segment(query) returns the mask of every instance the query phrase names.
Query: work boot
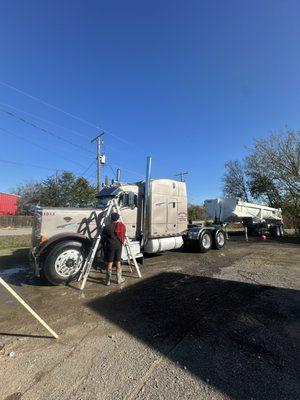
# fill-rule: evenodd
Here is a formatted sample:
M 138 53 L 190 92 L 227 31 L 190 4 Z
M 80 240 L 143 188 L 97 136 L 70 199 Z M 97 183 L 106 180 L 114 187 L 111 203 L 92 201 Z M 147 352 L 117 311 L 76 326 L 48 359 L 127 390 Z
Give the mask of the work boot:
M 106 272 L 106 278 L 105 283 L 108 287 L 109 286 L 111 282 L 110 283 L 111 279 L 112 271 L 111 269 L 107 269 Z
M 126 279 L 122 278 L 122 269 L 120 266 L 117 270 L 117 283 L 120 284 L 124 282 L 126 281 L 124 280 Z

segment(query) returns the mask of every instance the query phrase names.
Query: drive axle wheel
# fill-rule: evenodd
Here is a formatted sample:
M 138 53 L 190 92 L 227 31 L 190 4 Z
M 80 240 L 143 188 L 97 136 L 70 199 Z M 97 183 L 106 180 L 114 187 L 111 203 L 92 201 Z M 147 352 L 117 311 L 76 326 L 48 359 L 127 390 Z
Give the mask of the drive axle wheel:
M 202 232 L 199 238 L 199 246 L 200 252 L 204 253 L 210 250 L 212 246 L 212 238 L 211 234 L 209 230 Z
M 226 242 L 226 238 L 225 233 L 222 229 L 217 229 L 219 230 L 216 230 L 213 236 L 213 247 L 218 250 L 224 247 Z

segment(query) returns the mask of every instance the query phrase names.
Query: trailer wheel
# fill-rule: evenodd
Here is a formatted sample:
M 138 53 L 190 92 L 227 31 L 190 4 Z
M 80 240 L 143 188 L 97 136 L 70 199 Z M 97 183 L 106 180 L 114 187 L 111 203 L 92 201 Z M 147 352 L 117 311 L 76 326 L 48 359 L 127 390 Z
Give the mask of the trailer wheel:
M 54 246 L 45 259 L 43 271 L 45 276 L 48 281 L 54 285 L 66 284 L 75 278 L 80 270 L 82 266 L 86 256 L 84 250 L 83 244 L 79 242 L 75 241 L 64 241 Z
M 280 238 L 281 236 L 281 227 L 278 225 L 274 225 L 276 226 L 272 226 L 269 230 L 270 234 L 270 236 L 277 238 Z
M 280 234 L 282 238 L 284 235 L 284 230 L 283 225 L 280 225 Z
M 225 233 L 222 229 L 217 229 L 213 234 L 213 248 L 217 249 L 218 250 L 224 247 L 226 242 L 226 238 Z
M 200 252 L 204 253 L 210 250 L 212 246 L 212 238 L 211 234 L 209 230 L 205 230 L 207 231 L 202 232 L 199 238 L 199 246 Z

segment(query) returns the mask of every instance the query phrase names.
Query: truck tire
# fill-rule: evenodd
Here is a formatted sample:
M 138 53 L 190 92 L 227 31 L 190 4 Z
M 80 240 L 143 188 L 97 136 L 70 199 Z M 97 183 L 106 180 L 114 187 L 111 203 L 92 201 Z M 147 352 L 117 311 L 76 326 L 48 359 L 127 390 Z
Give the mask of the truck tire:
M 281 236 L 281 231 L 280 226 L 276 226 L 276 228 L 275 233 L 276 231 L 275 235 L 276 233 L 276 238 L 280 238 Z
M 199 248 L 200 252 L 204 253 L 210 250 L 212 246 L 212 236 L 209 230 L 205 230 L 200 234 L 199 241 Z
M 282 238 L 284 235 L 284 230 L 283 225 L 280 225 L 280 234 Z
M 226 242 L 226 236 L 224 230 L 220 229 L 216 229 L 213 233 L 213 248 L 218 250 L 224 247 Z
M 279 225 L 273 225 L 275 226 L 271 226 L 269 230 L 270 234 L 270 236 L 274 237 L 275 238 L 280 238 L 281 236 L 281 229 Z
M 46 257 L 44 262 L 43 271 L 45 277 L 48 281 L 54 285 L 66 284 L 75 278 L 80 270 L 83 263 L 86 257 L 83 245 L 82 243 L 75 241 L 65 241 L 61 242 L 54 246 Z

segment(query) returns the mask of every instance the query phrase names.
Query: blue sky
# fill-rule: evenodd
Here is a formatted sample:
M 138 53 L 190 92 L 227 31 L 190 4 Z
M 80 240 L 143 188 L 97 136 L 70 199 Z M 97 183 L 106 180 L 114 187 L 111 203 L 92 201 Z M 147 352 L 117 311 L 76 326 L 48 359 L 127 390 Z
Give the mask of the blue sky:
M 180 171 L 188 171 L 187 182 L 191 202 L 201 202 L 206 198 L 215 197 L 221 194 L 221 180 L 226 160 L 243 158 L 254 137 L 263 137 L 286 126 L 299 130 L 300 79 L 300 2 L 287 0 L 217 1 L 156 1 L 99 1 L 41 1 L 29 0 L 25 1 L 1 1 L 0 6 L 0 44 L 1 52 L 0 75 L 0 191 L 6 191 L 28 180 L 40 180 L 58 170 L 71 170 L 95 181 L 95 164 L 85 172 L 94 159 L 95 146 L 89 142 L 98 132 L 100 127 L 107 131 L 103 148 L 113 169 L 120 165 L 123 180 L 132 181 L 144 178 L 147 154 L 153 156 L 153 177 L 172 177 Z M 8 84 L 79 118 L 74 118 L 4 85 Z M 111 167 L 106 166 L 102 172 L 112 177 Z M 18 162 L 10 165 L 2 160 Z

